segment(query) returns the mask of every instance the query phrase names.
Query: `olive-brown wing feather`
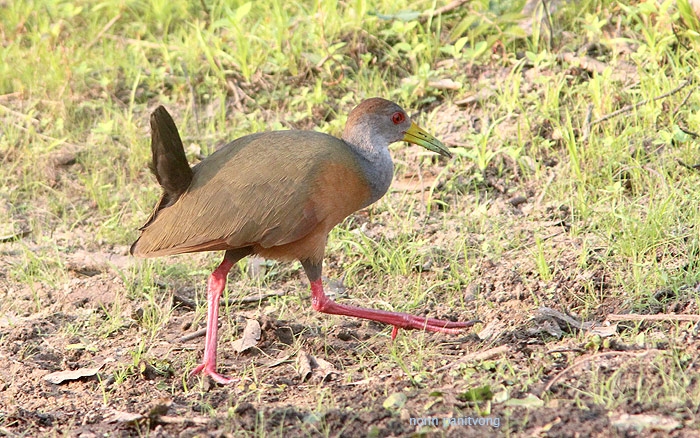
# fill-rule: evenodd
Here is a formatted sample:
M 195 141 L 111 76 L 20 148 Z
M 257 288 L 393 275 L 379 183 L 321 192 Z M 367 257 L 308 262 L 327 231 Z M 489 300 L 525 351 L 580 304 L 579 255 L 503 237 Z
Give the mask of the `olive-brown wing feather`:
M 342 140 L 320 133 L 296 131 L 283 131 L 246 136 L 235 141 L 219 150 L 193 168 L 194 174 L 190 187 L 174 204 L 160 211 L 153 221 L 145 228 L 133 248 L 134 256 L 151 257 L 197 251 L 233 249 L 253 245 L 268 248 L 288 244 L 302 238 L 324 220 L 328 213 L 327 208 L 313 201 L 317 190 L 326 190 L 325 197 L 342 197 L 342 193 L 332 194 L 327 191 L 340 191 L 343 187 L 319 187 L 318 178 L 329 165 L 346 167 L 355 172 L 359 171 L 352 152 Z M 362 205 L 360 201 L 353 200 L 351 210 Z

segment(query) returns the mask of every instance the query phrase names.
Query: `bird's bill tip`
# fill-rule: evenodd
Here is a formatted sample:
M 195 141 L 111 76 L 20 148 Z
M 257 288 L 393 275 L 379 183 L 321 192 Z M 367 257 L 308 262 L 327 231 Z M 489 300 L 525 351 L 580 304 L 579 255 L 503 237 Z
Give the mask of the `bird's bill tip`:
M 451 154 L 446 146 L 436 138 L 421 128 L 414 122 L 412 122 L 410 128 L 404 133 L 403 141 L 418 145 L 446 157 L 451 157 Z

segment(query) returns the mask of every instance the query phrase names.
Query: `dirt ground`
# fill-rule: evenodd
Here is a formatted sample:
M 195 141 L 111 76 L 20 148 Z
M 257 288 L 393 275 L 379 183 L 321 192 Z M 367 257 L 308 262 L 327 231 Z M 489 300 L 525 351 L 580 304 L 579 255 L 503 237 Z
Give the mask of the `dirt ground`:
M 431 194 L 465 210 L 476 204 L 474 196 L 488 197 L 488 219 L 513 226 L 509 236 L 531 240 L 535 233 L 546 237 L 555 267 L 552 280 L 541 280 L 530 245 L 520 245 L 496 257 L 478 249 L 491 240 L 488 230 L 466 230 L 441 218 L 443 211 L 419 212 L 420 233 L 429 243 L 430 262 L 402 281 L 433 285 L 445 279 L 430 264 L 470 263 L 476 280 L 459 288 L 460 304 L 445 302 L 437 285 L 424 312 L 443 319 L 482 321 L 459 337 L 402 331 L 394 344 L 387 327 L 369 322 L 317 314 L 310 307 L 308 285 L 299 265 L 278 264 L 275 279 L 262 287 L 236 271 L 228 279 L 233 302 L 222 311 L 219 348 L 219 370 L 242 380 L 227 387 L 185 374 L 201 359 L 204 337 L 190 336 L 203 327 L 202 305 L 206 272 L 217 263 L 213 256 L 183 256 L 162 261 L 201 267 L 191 278 L 174 275 L 159 275 L 154 299 L 132 282 L 140 262 L 128 256 L 128 248 L 95 241 L 81 228 L 52 233 L 62 281 L 27 284 L 13 280 L 10 271 L 27 264 L 26 250 L 47 251 L 31 236 L 0 244 L 0 299 L 8 310 L 0 316 L 0 434 L 7 436 L 143 436 L 162 437 L 219 436 L 351 437 L 454 436 L 699 436 L 698 403 L 677 402 L 697 392 L 698 328 L 691 322 L 622 322 L 611 328 L 603 323 L 608 315 L 634 311 L 634 303 L 625 302 L 615 267 L 598 261 L 606 246 L 592 234 L 570 235 L 571 214 L 566 205 L 541 203 L 542 188 L 518 182 L 511 172 L 506 179 L 485 172 L 481 194 L 463 193 L 460 202 L 448 198 L 462 192 L 437 190 Z M 676 291 L 661 290 L 656 293 L 657 308 L 645 308 L 646 313 L 698 314 L 696 284 Z M 359 306 L 377 307 L 357 297 L 358 291 L 337 286 L 349 261 L 342 251 L 330 251 L 324 263 L 330 290 Z M 359 211 L 350 222 L 368 236 L 392 238 L 391 218 Z M 389 195 L 397 206 L 407 191 L 422 199 L 427 195 L 404 168 Z M 467 239 L 469 260 L 441 260 L 440 248 L 456 238 Z M 253 347 L 237 354 L 232 341 L 241 338 L 251 319 L 260 323 L 260 338 Z M 422 188 L 439 177 L 471 188 L 466 176 L 445 175 L 437 168 L 422 168 Z M 588 311 L 586 322 L 562 312 L 581 307 L 581 297 L 596 290 L 600 301 Z M 362 291 L 373 297 L 372 290 L 382 287 L 381 273 L 368 271 Z M 632 341 L 625 333 L 643 323 L 647 337 Z M 402 149 L 397 160 L 411 167 L 418 159 Z M 454 107 L 443 110 L 444 118 L 473 122 L 454 113 Z M 589 252 L 585 265 L 580 262 L 584 239 Z M 555 174 L 557 160 L 541 156 Z M 448 126 L 441 130 L 446 138 L 460 127 Z M 163 322 L 155 333 L 150 328 L 159 317 Z M 675 389 L 681 397 L 667 397 Z M 687 374 L 673 375 L 681 367 Z
M 83 64 L 65 66 L 75 77 L 53 98 L 71 100 L 69 105 L 26 92 L 39 103 L 8 105 L 3 112 L 19 118 L 21 131 L 58 149 L 74 141 L 82 146 L 33 157 L 38 181 L 21 174 L 32 165 L 17 166 L 16 175 L 23 192 L 62 196 L 60 201 L 30 198 L 16 209 L 0 181 L 0 210 L 15 223 L 0 225 L 0 437 L 139 437 L 480 437 L 484 436 L 591 437 L 700 437 L 699 321 L 700 290 L 697 280 L 697 226 L 686 222 L 680 237 L 655 236 L 648 257 L 663 271 L 653 279 L 663 285 L 630 290 L 625 257 L 611 253 L 611 242 L 626 230 L 603 232 L 577 220 L 564 188 L 554 195 L 547 188 L 572 177 L 563 135 L 573 136 L 582 150 L 590 145 L 582 138 L 602 132 L 623 133 L 626 117 L 652 111 L 644 106 L 663 105 L 659 113 L 674 113 L 672 128 L 661 115 L 620 150 L 622 160 L 604 163 L 620 191 L 632 192 L 634 173 L 619 169 L 634 157 L 642 175 L 675 166 L 678 159 L 656 136 L 665 128 L 676 137 L 675 115 L 691 96 L 695 46 L 669 42 L 670 33 L 646 33 L 673 12 L 672 2 L 632 2 L 598 9 L 600 16 L 571 9 L 592 36 L 598 26 L 605 32 L 580 44 L 564 34 L 558 48 L 505 56 L 506 44 L 496 42 L 485 51 L 483 66 L 476 54 L 439 62 L 439 93 L 425 88 L 423 72 L 405 79 L 420 81 L 421 111 L 433 133 L 462 156 L 459 166 L 404 146 L 391 147 L 398 168 L 386 207 L 356 212 L 330 240 L 324 264 L 327 289 L 336 300 L 370 308 L 415 308 L 417 313 L 455 321 L 480 320 L 473 328 L 456 335 L 401 331 L 394 342 L 389 327 L 361 320 L 318 314 L 311 307 L 308 283 L 298 263 L 267 264 L 254 259 L 231 273 L 220 317 L 218 370 L 240 380 L 226 387 L 187 373 L 202 359 L 206 277 L 222 255 L 196 254 L 145 261 L 129 257 L 124 234 L 137 232 L 121 223 L 106 231 L 101 221 L 119 221 L 138 210 L 134 194 L 118 192 L 119 205 L 132 204 L 112 217 L 96 218 L 83 177 L 92 173 L 79 154 L 102 154 L 104 145 L 58 135 L 56 139 L 43 134 L 36 114 L 51 105 L 85 114 L 98 137 L 120 152 L 112 160 L 126 160 L 134 147 L 147 147 L 148 109 L 166 101 L 179 124 L 186 105 L 199 105 L 193 84 L 229 85 L 242 114 L 241 95 L 254 102 L 259 123 L 279 123 L 286 103 L 301 80 L 309 94 L 321 83 L 331 95 L 307 115 L 282 126 L 309 130 L 336 114 L 335 104 L 365 86 L 326 86 L 333 77 L 311 72 L 333 64 L 335 46 L 320 62 L 298 49 L 310 72 L 283 79 L 263 71 L 250 87 L 234 85 L 232 60 L 217 65 L 224 80 L 200 77 L 182 60 L 185 77 L 142 91 L 150 66 L 133 81 L 103 85 L 99 72 L 91 72 L 89 96 L 71 95 Z M 393 58 L 380 55 L 389 48 L 418 67 L 421 57 L 398 50 L 398 29 L 381 38 L 359 31 L 347 37 L 348 60 L 370 55 L 372 69 L 397 69 L 396 80 L 381 90 L 397 88 L 407 72 Z M 347 248 L 362 236 L 371 244 L 426 243 L 406 276 L 389 275 Z M 122 142 L 111 128 L 99 133 L 104 99 L 143 124 L 143 145 Z M 612 110 L 629 105 L 632 110 L 619 116 L 593 113 L 586 99 L 611 81 L 625 91 L 608 96 Z M 87 46 L 92 46 L 118 20 L 124 34 L 106 35 L 139 43 L 126 5 Z M 72 22 L 66 19 L 36 35 L 37 42 L 60 45 Z M 479 169 L 472 140 L 488 130 L 488 164 Z M 233 104 L 208 91 L 201 115 Z M 686 75 L 688 90 L 668 101 L 676 69 Z M 21 149 L 0 152 L 0 162 L 9 169 L 25 158 Z M 81 8 L 106 17 L 101 6 L 63 4 L 76 10 L 75 30 L 88 23 L 77 15 Z M 689 165 L 661 182 L 689 181 L 698 169 Z M 284 81 L 281 88 L 257 103 L 254 92 Z M 442 31 L 472 28 L 471 12 Z M 596 79 L 587 93 L 567 94 L 561 90 Z M 552 100 L 549 115 L 537 114 L 531 100 Z M 130 188 L 146 181 L 146 163 L 131 176 Z M 227 139 L 208 137 L 190 146 L 214 147 Z M 572 132 L 556 131 L 548 117 L 560 119 Z M 166 42 L 144 39 L 143 43 L 159 53 Z M 653 202 L 637 192 L 624 202 Z M 496 40 L 513 31 L 495 24 Z M 206 62 L 197 42 L 194 66 Z M 564 123 L 566 117 L 589 118 L 586 124 Z M 451 72 L 468 86 L 457 93 Z M 158 65 L 180 62 L 179 51 Z M 48 126 L 69 121 L 39 117 Z M 606 118 L 617 128 L 592 126 Z M 633 38 L 650 40 L 639 51 Z M 157 186 L 152 177 L 140 197 Z M 31 14 L 42 19 L 49 13 L 39 8 Z M 409 294 L 419 288 L 429 291 L 417 298 Z M 20 47 L 33 39 L 19 35 Z M 185 143 L 200 134 L 184 133 Z M 74 53 L 61 49 L 66 62 Z M 697 118 L 687 124 L 697 132 Z M 64 66 L 41 65 L 37 70 Z
M 478 317 L 483 323 L 460 337 L 402 332 L 399 336 L 419 337 L 430 351 L 423 366 L 432 371 L 429 386 L 411 378 L 403 369 L 364 363 L 367 354 L 392 355 L 388 329 L 378 324 L 336 317 L 336 325 L 323 325 L 329 317 L 310 310 L 308 286 L 301 272 L 291 269 L 269 288 L 254 287 L 237 273 L 230 276 L 229 288 L 261 299 L 231 306 L 228 319 L 222 318 L 219 366 L 226 374 L 243 376 L 240 383 L 223 387 L 204 379 L 183 377 L 201 356 L 203 338 L 181 339 L 203 325 L 194 310 L 195 290 L 190 279 L 164 278 L 160 295 L 171 312 L 164 327 L 153 337 L 145 330 L 146 299 L 132 296 L 122 274 L 137 262 L 127 256 L 127 247 L 115 247 L 101 254 L 80 249 L 64 255 L 68 282 L 57 289 L 46 284 L 20 285 L 0 275 L 2 300 L 14 300 L 14 311 L 0 317 L 0 433 L 9 436 L 248 436 L 485 436 L 507 434 L 522 436 L 692 436 L 698 427 L 693 407 L 630 401 L 607 410 L 606 403 L 583 395 L 592 372 L 612 376 L 624 368 L 624 381 L 664 378 L 658 359 L 673 345 L 660 341 L 651 349 L 614 341 L 607 353 L 594 354 L 562 315 L 542 308 L 563 309 L 575 304 L 577 291 L 587 282 L 594 282 L 602 293 L 613 286 L 603 265 L 582 271 L 576 261 L 578 243 L 561 231 L 566 209 L 541 208 L 542 223 L 552 228 L 552 242 L 561 249 L 556 279 L 542 283 L 521 256 L 513 255 L 497 260 L 477 260 L 478 281 L 464 289 L 465 300 L 478 291 L 493 307 L 479 306 L 479 312 L 456 312 L 446 303 L 428 310 L 439 317 L 466 320 Z M 469 401 L 469 391 L 474 389 L 457 371 L 464 356 L 480 354 L 471 360 L 494 364 L 505 359 L 516 370 L 512 376 L 532 376 L 530 381 L 504 382 L 510 402 Z M 240 338 L 248 317 L 257 320 L 262 332 L 256 347 L 238 354 L 229 340 Z M 685 354 L 697 358 L 697 334 L 689 323 L 668 329 L 687 342 Z M 91 330 L 91 321 L 114 318 L 114 309 L 120 309 L 119 325 L 106 336 Z M 20 242 L 9 242 L 2 246 L 2 266 L 20 263 L 16 258 Z M 697 313 L 696 303 L 690 295 L 673 299 L 676 313 Z M 492 423 L 478 426 L 444 424 L 446 418 L 458 421 L 457 412 Z M 597 310 L 598 320 L 623 309 L 626 303 L 606 301 Z M 299 297 L 288 302 L 284 319 L 266 306 L 286 295 Z M 494 204 L 504 215 L 518 212 L 511 199 L 498 199 Z M 327 259 L 329 277 L 343 276 L 332 253 Z M 476 376 L 494 372 L 488 365 L 472 368 Z M 201 265 L 203 259 L 194 257 L 185 262 Z M 304 370 L 301 358 L 306 358 L 312 369 Z M 412 414 L 424 412 L 421 425 Z M 76 371 L 68 377 L 52 373 Z M 358 223 L 367 219 L 358 213 Z M 367 227 L 369 233 L 383 230 Z

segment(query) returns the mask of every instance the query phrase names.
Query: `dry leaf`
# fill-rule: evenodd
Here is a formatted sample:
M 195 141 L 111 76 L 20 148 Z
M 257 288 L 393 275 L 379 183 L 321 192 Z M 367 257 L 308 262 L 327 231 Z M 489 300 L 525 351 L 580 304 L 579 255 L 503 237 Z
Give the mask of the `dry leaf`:
M 253 319 L 249 319 L 243 332 L 242 338 L 237 340 L 233 342 L 233 347 L 236 352 L 241 353 L 251 348 L 256 346 L 261 336 L 261 327 L 258 321 Z
M 496 339 L 505 329 L 505 325 L 501 320 L 496 319 L 487 324 L 477 335 L 481 340 Z
M 625 414 L 621 414 L 617 419 L 611 419 L 611 424 L 617 429 L 623 431 L 634 431 L 640 434 L 643 430 L 656 431 L 661 431 L 670 432 L 676 429 L 682 428 L 683 426 L 679 421 L 674 419 L 674 418 L 656 415 L 640 414 L 633 415 Z
M 271 368 L 275 367 L 287 362 L 291 362 L 291 357 L 297 352 L 295 352 L 287 354 L 283 354 L 281 357 L 270 362 L 265 365 L 266 367 Z
M 383 407 L 388 410 L 397 410 L 403 407 L 407 401 L 407 397 L 405 393 L 401 392 L 395 392 L 390 395 L 385 399 L 383 403 Z
M 306 381 L 312 376 L 318 376 L 321 381 L 325 381 L 333 374 L 339 373 L 331 363 L 323 359 L 314 357 L 302 350 L 299 351 L 297 362 L 297 368 L 302 381 Z
M 618 323 L 613 324 L 597 326 L 592 327 L 589 331 L 590 334 L 597 335 L 603 338 L 615 335 L 617 334 Z
M 448 78 L 438 79 L 428 81 L 428 86 L 436 89 L 443 90 L 445 89 L 450 90 L 459 90 L 463 86 L 461 82 L 457 82 L 453 80 Z
M 314 368 L 314 374 L 320 377 L 321 381 L 326 381 L 333 373 L 338 374 L 338 372 L 335 368 L 332 363 L 320 358 L 312 357 L 312 358 L 316 365 Z M 314 365 L 313 361 L 312 365 Z
M 588 330 L 593 326 L 593 322 L 588 322 L 580 321 L 577 319 L 564 313 L 548 307 L 542 306 L 537 309 L 538 317 L 550 320 L 558 325 L 560 329 L 565 330 L 569 333 L 572 329 L 579 330 Z
M 503 403 L 504 406 L 518 407 L 533 408 L 538 408 L 544 406 L 544 402 L 536 396 L 532 394 L 528 394 L 526 397 L 519 399 L 512 398 Z
M 54 384 L 60 384 L 66 381 L 78 380 L 85 377 L 91 377 L 96 376 L 102 366 L 98 367 L 88 368 L 81 368 L 74 370 L 54 372 L 46 375 L 42 378 L 47 381 Z
M 134 423 L 139 421 L 143 419 L 143 415 L 136 413 L 132 413 L 121 411 L 115 410 L 111 410 L 111 412 L 106 416 L 105 421 L 108 423 Z
M 312 358 L 308 353 L 303 350 L 300 350 L 297 359 L 297 370 L 302 382 L 306 381 L 312 374 L 312 366 L 311 362 Z

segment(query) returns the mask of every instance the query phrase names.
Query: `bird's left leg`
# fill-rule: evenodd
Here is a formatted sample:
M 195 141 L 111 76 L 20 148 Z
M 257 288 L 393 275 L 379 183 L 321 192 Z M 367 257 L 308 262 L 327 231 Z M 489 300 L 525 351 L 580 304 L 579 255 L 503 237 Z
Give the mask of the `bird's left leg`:
M 234 380 L 218 373 L 216 369 L 217 356 L 218 328 L 219 301 L 226 285 L 228 273 L 235 263 L 252 252 L 251 248 L 243 248 L 239 249 L 226 251 L 223 261 L 209 277 L 207 288 L 207 301 L 208 301 L 206 333 L 204 355 L 202 362 L 191 371 L 190 376 L 201 373 L 209 376 L 215 381 L 222 384 L 232 383 Z

